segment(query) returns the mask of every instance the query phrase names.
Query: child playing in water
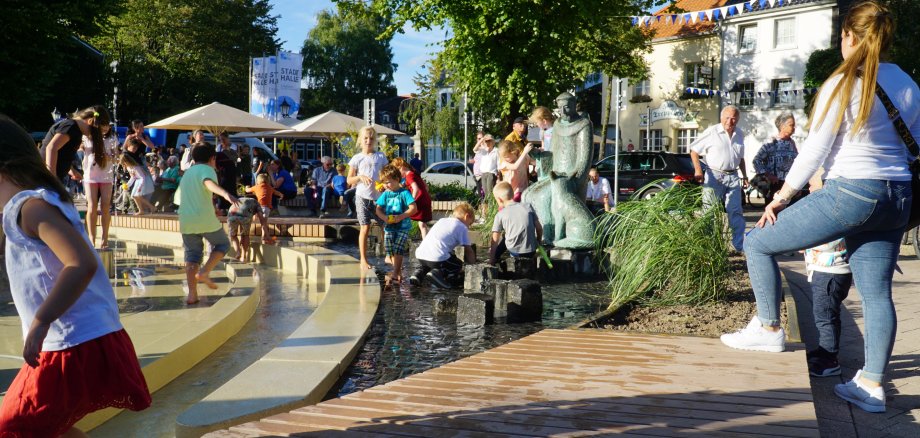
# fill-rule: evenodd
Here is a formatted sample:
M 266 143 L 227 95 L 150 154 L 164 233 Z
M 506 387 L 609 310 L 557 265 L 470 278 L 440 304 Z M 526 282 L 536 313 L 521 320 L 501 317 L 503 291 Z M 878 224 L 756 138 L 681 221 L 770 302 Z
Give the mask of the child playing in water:
M 400 185 L 401 176 L 400 171 L 392 165 L 387 165 L 380 171 L 380 179 L 383 183 L 386 190 L 379 196 L 376 202 L 376 214 L 379 218 L 387 223 L 384 230 L 384 241 L 386 254 L 392 261 L 394 271 L 390 280 L 398 284 L 403 280 L 401 275 L 403 256 L 408 253 L 409 241 L 409 232 L 411 228 L 411 217 L 418 212 L 416 201 L 410 192 Z
M 513 190 L 513 202 L 520 202 L 522 193 L 529 186 L 529 181 L 528 168 L 536 162 L 529 155 L 533 145 L 529 143 L 523 150 L 520 144 L 509 140 L 503 140 L 499 145 L 499 159 L 498 169 L 501 174 L 502 181 L 508 182 L 511 186 Z
M 269 235 L 269 231 L 267 221 L 258 202 L 254 198 L 248 197 L 243 197 L 238 199 L 240 204 L 231 206 L 228 211 L 227 221 L 231 245 L 236 255 L 236 259 L 241 262 L 247 261 L 250 247 L 250 235 L 253 216 L 257 217 L 261 226 L 263 244 L 270 244 L 274 242 Z
M 270 215 L 272 209 L 273 195 L 283 199 L 283 194 L 272 185 L 270 176 L 266 173 L 257 174 L 256 183 L 252 186 L 246 188 L 246 193 L 250 193 L 254 194 L 262 210 L 262 215 L 267 219 Z
M 10 386 L 0 406 L 0 435 L 19 437 L 46 436 L 85 436 L 72 426 L 88 413 L 108 407 L 142 410 L 151 405 L 151 398 L 131 340 L 121 325 L 114 293 L 98 254 L 94 251 L 69 193 L 43 162 L 32 138 L 12 120 L 0 114 L 0 203 L 3 207 L 3 228 L 6 234 L 6 265 L 13 300 L 21 320 L 24 340 L 23 356 L 24 364 Z
M 131 191 L 131 196 L 135 203 L 137 208 L 137 215 L 141 215 L 154 212 L 155 208 L 148 198 L 154 191 L 154 183 L 149 173 L 144 169 L 143 164 L 137 162 L 133 155 L 127 153 L 122 155 L 122 163 L 129 171 L 131 178 L 126 184 Z M 137 141 L 139 140 L 131 139 L 127 141 Z
M 414 167 L 401 158 L 397 157 L 392 160 L 390 164 L 398 169 L 405 180 L 406 187 L 411 193 L 416 202 L 418 209 L 417 213 L 409 218 L 418 223 L 419 228 L 422 240 L 426 237 L 429 229 L 428 224 L 432 219 L 432 205 L 426 182 L 416 173 L 416 171 Z
M 370 125 L 360 128 L 357 142 L 363 152 L 354 155 L 349 163 L 349 171 L 347 181 L 349 185 L 355 187 L 355 208 L 360 229 L 358 242 L 359 246 L 360 264 L 363 269 L 368 269 L 372 267 L 369 263 L 367 257 L 367 237 L 370 231 L 371 222 L 377 219 L 375 202 L 380 195 L 380 191 L 377 187 L 377 179 L 383 167 L 388 164 L 388 160 L 383 153 L 376 151 L 376 131 Z

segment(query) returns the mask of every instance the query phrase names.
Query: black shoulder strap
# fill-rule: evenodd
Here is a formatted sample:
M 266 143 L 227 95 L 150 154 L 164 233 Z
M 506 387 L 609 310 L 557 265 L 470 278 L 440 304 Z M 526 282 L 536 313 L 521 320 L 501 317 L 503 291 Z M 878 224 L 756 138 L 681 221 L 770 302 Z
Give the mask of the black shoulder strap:
M 882 102 L 887 112 L 889 117 L 898 133 L 908 149 L 912 157 L 916 157 L 920 156 L 920 147 L 907 126 L 901 117 L 898 110 L 878 82 L 876 82 L 876 94 Z

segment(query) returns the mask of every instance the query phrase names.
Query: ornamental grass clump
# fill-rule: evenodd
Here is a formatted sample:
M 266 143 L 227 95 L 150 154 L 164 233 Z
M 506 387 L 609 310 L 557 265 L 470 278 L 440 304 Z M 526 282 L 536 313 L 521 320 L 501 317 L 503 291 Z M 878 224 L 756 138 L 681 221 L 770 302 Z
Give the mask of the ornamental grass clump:
M 599 254 L 611 258 L 608 273 L 612 295 L 611 308 L 617 308 L 627 303 L 634 302 L 648 306 L 683 304 L 695 305 L 721 299 L 724 294 L 724 283 L 729 273 L 727 254 L 727 242 L 723 234 L 726 224 L 724 207 L 718 205 L 703 211 L 702 190 L 700 186 L 678 185 L 649 199 L 622 203 L 617 206 L 616 211 L 599 217 L 596 222 L 595 244 Z

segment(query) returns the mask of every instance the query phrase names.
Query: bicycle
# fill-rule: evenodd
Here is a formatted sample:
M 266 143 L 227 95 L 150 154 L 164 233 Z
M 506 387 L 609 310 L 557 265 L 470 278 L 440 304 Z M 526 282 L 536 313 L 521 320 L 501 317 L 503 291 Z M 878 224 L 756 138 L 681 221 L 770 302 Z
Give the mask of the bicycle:
M 902 240 L 902 245 L 912 245 L 915 252 L 915 257 L 920 257 L 920 236 L 917 235 L 920 234 L 920 227 L 915 227 L 908 230 L 904 233 Z

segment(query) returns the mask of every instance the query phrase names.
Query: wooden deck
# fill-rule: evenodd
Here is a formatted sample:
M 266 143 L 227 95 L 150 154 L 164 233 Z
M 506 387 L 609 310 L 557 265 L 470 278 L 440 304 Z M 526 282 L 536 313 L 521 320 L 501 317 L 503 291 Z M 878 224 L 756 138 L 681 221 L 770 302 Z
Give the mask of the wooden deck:
M 481 437 L 622 435 L 629 436 L 765 436 L 802 437 L 819 435 L 803 350 L 778 354 L 744 352 L 725 348 L 717 339 L 620 333 L 597 330 L 547 330 L 447 365 L 377 387 L 206 435 L 210 437 L 290 436 L 356 436 Z

